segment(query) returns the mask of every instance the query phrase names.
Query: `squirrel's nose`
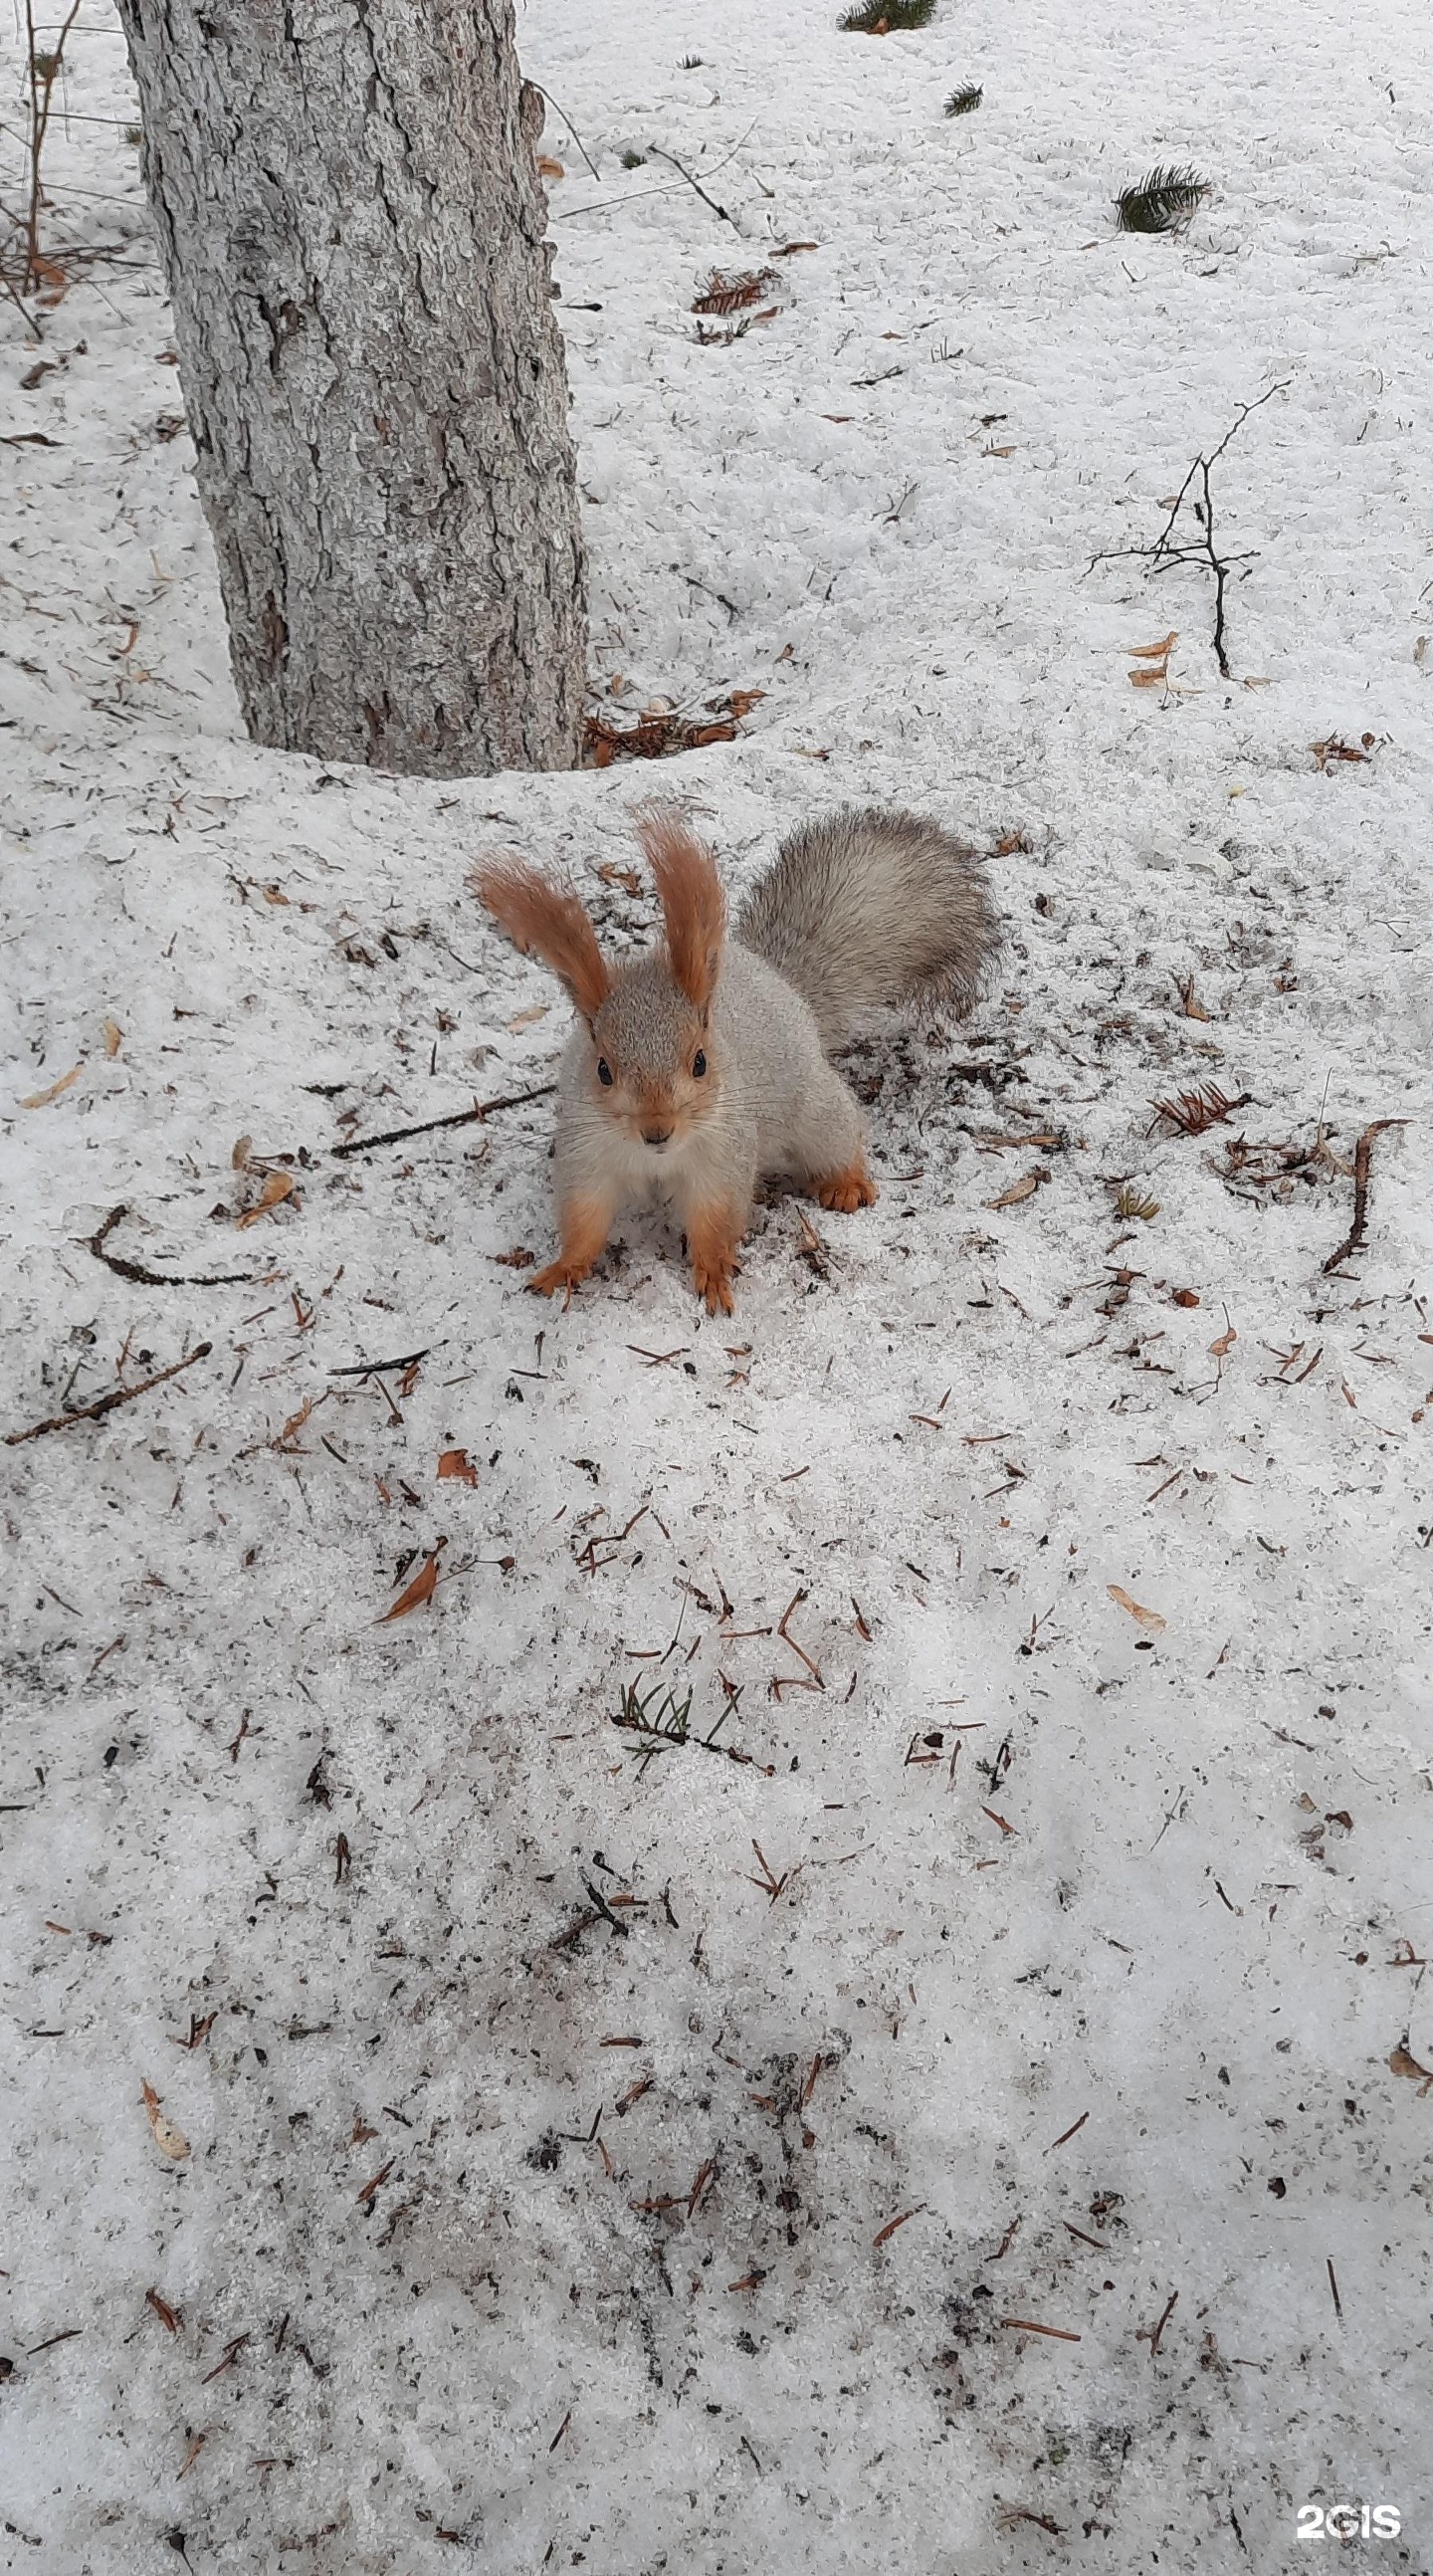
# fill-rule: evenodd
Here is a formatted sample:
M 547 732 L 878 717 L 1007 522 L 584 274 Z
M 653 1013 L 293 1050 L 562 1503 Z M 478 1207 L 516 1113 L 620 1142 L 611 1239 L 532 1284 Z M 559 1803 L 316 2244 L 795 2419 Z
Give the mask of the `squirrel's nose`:
M 644 1141 L 653 1146 L 663 1145 L 669 1140 L 673 1131 L 670 1125 L 665 1126 L 645 1125 L 642 1131 Z

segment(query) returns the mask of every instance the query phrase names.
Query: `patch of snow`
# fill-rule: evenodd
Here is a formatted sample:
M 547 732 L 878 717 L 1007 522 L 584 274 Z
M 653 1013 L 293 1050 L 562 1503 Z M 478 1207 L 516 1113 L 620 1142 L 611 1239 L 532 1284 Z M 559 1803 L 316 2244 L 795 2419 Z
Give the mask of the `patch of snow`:
M 531 0 L 520 43 L 600 166 L 594 183 L 556 113 L 545 136 L 592 567 L 593 673 L 616 711 L 765 689 L 741 739 L 666 767 L 431 786 L 259 752 L 242 740 L 132 148 L 120 37 L 85 0 L 52 156 L 49 240 L 90 244 L 36 347 L 6 307 L 3 388 L 5 451 L 7 1422 L 17 1430 L 213 1346 L 186 1372 L 96 1421 L 5 1450 L 11 1686 L 3 1765 L 7 2236 L 0 2254 L 0 2485 L 13 2563 L 40 2576 L 276 2567 L 380 2576 L 483 2569 L 1260 2569 L 1293 2564 L 1302 2503 L 1396 2505 L 1405 2535 L 1366 2563 L 1422 2567 L 1428 2542 L 1428 2198 L 1429 1660 L 1429 697 L 1427 16 L 1196 0 L 1158 18 L 981 0 L 885 41 L 838 35 L 835 0 L 653 0 L 638 21 Z M 504 1254 L 548 1246 L 547 1102 L 343 1159 L 335 1145 L 549 1081 L 566 1011 L 463 892 L 473 854 L 509 842 L 571 867 L 614 945 L 647 934 L 652 907 L 597 871 L 631 864 L 630 809 L 656 787 L 688 800 L 743 887 L 796 820 L 854 798 L 926 809 L 987 846 L 1008 942 L 997 987 L 955 1035 L 873 1028 L 853 1051 L 883 1196 L 804 1253 L 798 1200 L 761 1209 L 732 1322 L 698 1313 L 671 1235 L 641 1218 L 566 1314 L 534 1305 Z M 1258 556 L 1229 587 L 1230 684 L 1215 669 L 1208 581 L 1095 556 L 1152 542 L 1189 464 L 1274 384 L 1214 470 L 1224 539 Z M 1215 189 L 1179 238 L 1117 236 L 1111 200 L 1152 162 L 1188 157 Z M 689 307 L 708 272 L 776 263 L 777 318 L 703 347 Z M 689 1736 L 641 1761 L 617 1719 L 627 1687 L 691 1697 Z M 1366 1245 L 1327 1276 L 1352 1217 L 1354 1140 L 1378 1119 Z M 1211 1082 L 1243 1106 L 1186 1138 L 1153 1105 Z M 1282 1181 L 1227 1148 L 1320 1138 L 1327 1150 Z M 1169 691 L 1126 676 L 1172 626 Z M 1312 745 L 1372 733 L 1372 757 L 1317 769 Z M 431 1606 L 382 1617 L 434 1550 Z M 265 1171 L 296 1186 L 250 1226 Z

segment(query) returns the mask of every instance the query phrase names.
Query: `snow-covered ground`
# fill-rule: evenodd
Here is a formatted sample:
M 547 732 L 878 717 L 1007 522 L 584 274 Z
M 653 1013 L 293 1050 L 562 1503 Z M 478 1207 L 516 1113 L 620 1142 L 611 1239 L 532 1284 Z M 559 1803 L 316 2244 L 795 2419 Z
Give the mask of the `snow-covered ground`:
M 36 345 L 3 307 L 3 567 L 8 1430 L 206 1355 L 108 1416 L 4 1450 L 11 1656 L 3 1752 L 5 2145 L 0 2490 L 6 2564 L 49 2576 L 225 2571 L 890 2571 L 1292 2569 L 1333 2551 L 1294 2536 L 1301 2505 L 1395 2507 L 1403 2536 L 1340 2544 L 1361 2565 L 1429 2566 L 1430 1823 L 1429 659 L 1433 39 L 1411 0 L 1178 0 L 1167 10 L 945 0 L 923 34 L 842 36 L 832 0 L 653 0 L 640 12 L 531 0 L 523 62 L 577 123 L 598 180 L 554 114 L 552 207 L 592 561 L 593 677 L 621 711 L 764 689 L 741 740 L 652 769 L 429 786 L 322 768 L 242 741 L 131 142 L 118 32 L 85 0 L 52 156 L 47 244 L 69 277 Z M 627 815 L 655 785 L 686 800 L 743 886 L 793 821 L 855 797 L 928 809 L 986 846 L 1009 940 L 997 988 L 954 1037 L 879 1028 L 856 1053 L 883 1196 L 852 1218 L 773 1197 L 750 1245 L 735 1324 L 698 1313 L 670 1236 L 641 1220 L 566 1314 L 535 1305 L 504 1256 L 549 1245 L 546 1102 L 364 1155 L 336 1145 L 548 1081 L 566 1014 L 463 892 L 470 857 L 502 842 L 569 866 L 618 942 L 647 931 Z M 1191 462 L 1260 398 L 1213 474 L 1220 540 L 1241 555 L 1220 682 L 1206 577 L 1091 556 L 1152 541 Z M 1110 200 L 1153 162 L 1190 158 L 1213 190 L 1182 238 L 1118 236 Z M 695 343 L 698 285 L 785 246 L 775 316 L 727 346 Z M 672 1693 L 745 1764 L 689 1740 L 642 1763 L 616 1720 L 628 1687 Z M 1213 1081 L 1240 1106 L 1202 1138 L 1157 1125 L 1153 1102 Z M 1374 1141 L 1367 1241 L 1334 1276 L 1360 1131 L 1401 1118 Z M 1132 688 L 1133 653 L 1176 628 L 1167 688 Z M 1291 1179 L 1230 1144 L 1317 1146 Z M 379 1623 L 435 1549 L 432 1603 Z

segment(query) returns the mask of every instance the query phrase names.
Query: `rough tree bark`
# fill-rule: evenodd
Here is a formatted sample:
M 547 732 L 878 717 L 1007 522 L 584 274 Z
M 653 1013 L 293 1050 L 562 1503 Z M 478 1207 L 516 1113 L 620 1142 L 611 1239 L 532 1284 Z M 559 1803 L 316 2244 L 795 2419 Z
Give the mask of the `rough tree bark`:
M 145 176 L 167 271 L 201 498 L 216 546 L 235 677 L 249 732 L 264 744 L 429 776 L 575 765 L 584 682 L 584 572 L 561 340 L 551 311 L 544 203 L 533 155 L 542 102 L 519 81 L 511 0 L 119 0 L 143 117 Z

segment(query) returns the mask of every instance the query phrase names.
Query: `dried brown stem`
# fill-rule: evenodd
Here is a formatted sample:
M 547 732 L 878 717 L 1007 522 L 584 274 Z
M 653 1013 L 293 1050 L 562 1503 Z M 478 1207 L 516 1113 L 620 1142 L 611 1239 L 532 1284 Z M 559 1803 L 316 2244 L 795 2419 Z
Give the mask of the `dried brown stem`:
M 1343 1243 L 1322 1265 L 1325 1274 L 1336 1271 L 1350 1254 L 1359 1248 L 1365 1241 L 1372 1141 L 1380 1132 L 1411 1123 L 1406 1119 L 1392 1118 L 1375 1121 L 1366 1128 L 1357 1141 L 1354 1164 L 1354 1211 L 1351 1229 Z
M 60 77 L 66 41 L 79 13 L 80 0 L 74 0 L 52 50 L 37 52 L 33 0 L 26 0 L 25 13 L 29 86 L 28 197 L 25 226 L 25 251 L 24 286 L 30 290 L 43 280 L 44 269 L 39 249 L 39 222 L 44 200 L 41 172 L 53 91 Z
M 105 1249 L 108 1237 L 129 1211 L 122 1202 L 112 1210 L 94 1235 L 87 1239 L 87 1249 L 116 1275 L 138 1284 L 161 1286 L 211 1286 L 229 1284 L 252 1286 L 261 1284 L 255 1274 L 162 1274 Z
M 206 1340 L 183 1358 L 132 1387 L 115 1389 L 95 1403 L 43 1421 L 25 1430 L 5 1435 L 5 1445 L 21 1445 L 46 1434 L 63 1430 L 86 1420 L 97 1420 L 118 1407 L 134 1400 L 187 1369 L 210 1354 L 214 1345 Z
M 510 1095 L 474 1105 L 472 1109 L 342 1143 L 331 1149 L 337 1159 L 435 1131 L 483 1122 L 489 1115 L 551 1096 L 558 1086 L 548 1084 L 514 1095 Z

